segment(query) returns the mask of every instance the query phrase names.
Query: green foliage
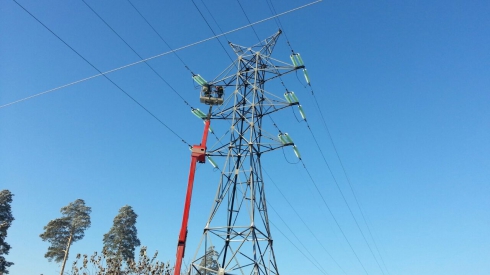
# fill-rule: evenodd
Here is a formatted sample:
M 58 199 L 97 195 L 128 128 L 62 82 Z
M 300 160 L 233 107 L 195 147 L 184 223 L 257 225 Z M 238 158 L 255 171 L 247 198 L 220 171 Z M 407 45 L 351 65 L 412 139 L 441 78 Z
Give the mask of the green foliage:
M 62 217 L 57 219 L 51 220 L 44 228 L 44 232 L 40 236 L 43 241 L 47 241 L 51 244 L 48 248 L 48 252 L 44 255 L 49 261 L 53 260 L 56 262 L 61 262 L 68 255 L 70 244 L 83 238 L 85 230 L 91 226 L 90 218 L 91 208 L 86 206 L 84 201 L 81 199 L 77 199 L 77 200 L 62 208 L 61 209 Z
M 11 225 L 14 219 L 11 210 L 11 206 L 13 194 L 8 190 L 2 190 L 0 193 L 0 274 L 10 274 L 7 268 L 14 264 L 7 261 L 3 255 L 8 255 L 9 251 L 11 247 L 5 240 L 7 236 L 7 231 Z
M 103 238 L 104 247 L 104 251 L 109 258 L 115 258 L 120 261 L 127 261 L 128 263 L 134 260 L 134 255 L 135 247 L 140 246 L 140 241 L 137 236 L 136 221 L 137 215 L 133 210 L 131 206 L 126 205 L 120 209 L 118 215 L 114 218 L 113 225 L 109 232 L 105 234 Z
M 156 251 L 152 258 L 147 257 L 147 249 L 144 245 L 140 250 L 139 258 L 137 262 L 131 260 L 124 265 L 122 259 L 112 258 L 105 252 L 99 255 L 96 251 L 92 256 L 78 254 L 75 261 L 72 266 L 72 275 L 92 274 L 103 275 L 170 275 L 173 273 L 169 263 L 166 264 L 155 259 L 159 253 Z

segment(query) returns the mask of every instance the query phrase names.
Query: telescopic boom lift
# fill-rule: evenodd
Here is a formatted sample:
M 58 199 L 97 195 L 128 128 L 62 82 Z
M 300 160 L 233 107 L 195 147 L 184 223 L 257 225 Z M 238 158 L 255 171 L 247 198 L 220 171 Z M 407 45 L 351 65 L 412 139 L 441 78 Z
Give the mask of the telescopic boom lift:
M 200 145 L 193 145 L 191 151 L 191 162 L 188 180 L 187 190 L 181 227 L 178 240 L 175 269 L 174 270 L 174 275 L 180 275 L 182 262 L 184 256 L 187 236 L 187 229 L 192 195 L 195 172 L 196 167 L 196 163 L 205 163 L 206 155 L 206 145 L 208 134 L 210 127 L 210 122 L 212 107 L 214 105 L 221 105 L 223 102 L 223 88 L 220 86 L 213 87 L 205 82 L 204 79 L 200 78 L 203 82 L 202 84 L 197 81 L 195 75 L 194 78 L 201 86 L 201 90 L 200 101 L 210 106 L 207 117 L 203 118 L 205 123 L 202 139 Z
M 206 144 L 210 123 L 210 119 L 206 119 L 205 123 L 203 137 L 200 145 L 193 145 L 191 151 L 192 149 L 191 158 L 191 162 L 188 180 L 187 190 L 182 221 L 181 229 L 179 234 L 177 250 L 175 270 L 174 271 L 174 275 L 180 275 L 181 266 L 184 255 L 187 236 L 187 229 L 190 209 L 196 165 L 197 162 L 201 163 L 205 163 L 206 153 Z

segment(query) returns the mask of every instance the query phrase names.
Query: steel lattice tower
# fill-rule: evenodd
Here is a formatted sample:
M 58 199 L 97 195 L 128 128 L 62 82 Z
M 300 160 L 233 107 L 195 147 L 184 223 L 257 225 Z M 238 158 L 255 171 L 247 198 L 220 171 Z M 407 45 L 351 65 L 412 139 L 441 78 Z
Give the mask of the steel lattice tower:
M 237 59 L 215 79 L 207 84 L 207 88 L 224 87 L 228 94 L 223 97 L 223 105 L 212 113 L 211 120 L 226 120 L 229 124 L 229 143 L 219 145 L 215 148 L 207 151 L 207 156 L 218 156 L 227 157 L 224 166 L 221 170 L 220 181 L 213 205 L 200 244 L 188 270 L 189 274 L 208 275 L 238 274 L 267 275 L 279 274 L 274 254 L 272 237 L 268 219 L 266 198 L 261 165 L 262 154 L 293 143 L 275 135 L 271 135 L 262 129 L 264 116 L 298 103 L 275 95 L 265 90 L 265 83 L 282 75 L 305 67 L 297 64 L 293 65 L 271 58 L 271 54 L 281 32 L 280 29 L 276 34 L 251 47 L 245 47 L 230 43 L 231 47 L 237 55 Z

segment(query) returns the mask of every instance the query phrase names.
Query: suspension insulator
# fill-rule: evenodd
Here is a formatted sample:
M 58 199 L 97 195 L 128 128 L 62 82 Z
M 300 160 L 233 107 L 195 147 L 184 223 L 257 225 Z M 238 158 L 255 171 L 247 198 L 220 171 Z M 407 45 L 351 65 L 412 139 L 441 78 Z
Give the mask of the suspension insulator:
M 295 154 L 300 160 L 301 158 L 301 156 L 299 151 L 297 147 L 294 145 L 293 148 Z
M 193 78 L 195 82 L 201 86 L 206 85 L 207 83 L 205 79 L 203 78 L 198 74 L 196 75 L 194 75 Z
M 295 67 L 304 66 L 304 63 L 299 53 L 294 53 L 290 55 L 290 57 L 292 61 L 292 62 Z
M 302 59 L 302 58 L 298 52 L 296 55 L 296 59 L 297 58 L 299 64 L 302 65 L 304 65 L 304 63 Z
M 277 135 L 279 136 L 278 137 L 281 143 L 285 145 L 286 143 L 287 145 L 287 142 L 284 138 L 282 133 Z
M 278 134 L 278 137 L 282 144 L 286 145 L 290 144 L 294 144 L 294 143 L 290 136 L 286 133 L 282 133 Z
M 197 117 L 201 119 L 205 119 L 207 117 L 205 113 L 200 110 L 196 108 L 197 109 L 192 109 L 191 112 Z
M 216 162 L 209 156 L 207 156 L 207 158 L 209 162 L 214 168 L 218 168 L 218 166 Z
M 293 104 L 297 104 L 299 101 L 298 97 L 296 96 L 294 92 L 290 91 L 284 93 L 284 96 L 288 103 Z
M 292 62 L 295 67 L 298 67 L 298 64 L 294 56 L 294 54 L 292 54 L 291 53 L 290 58 Z
M 310 80 L 307 70 L 305 69 L 307 68 L 303 69 L 303 71 L 307 84 L 310 84 Z
M 300 114 L 304 121 L 305 119 L 306 121 L 306 117 L 303 109 L 301 105 L 298 105 L 299 110 Z
M 286 143 L 293 144 L 294 144 L 294 143 L 291 137 L 286 133 L 284 133 L 283 136 L 284 140 L 285 138 Z
M 291 91 L 289 96 L 290 96 L 292 102 L 294 103 L 298 103 L 299 101 L 298 97 L 297 97 L 293 91 Z

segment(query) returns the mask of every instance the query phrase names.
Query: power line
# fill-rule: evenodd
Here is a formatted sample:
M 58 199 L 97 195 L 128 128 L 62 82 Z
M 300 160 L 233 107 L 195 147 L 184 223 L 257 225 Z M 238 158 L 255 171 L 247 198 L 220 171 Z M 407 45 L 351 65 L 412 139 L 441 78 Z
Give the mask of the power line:
M 369 226 L 366 219 L 353 188 L 349 177 L 348 176 L 345 168 L 336 147 L 322 112 L 315 94 L 314 94 L 312 89 L 312 93 L 314 100 L 321 115 L 322 121 L 326 130 L 337 157 L 342 168 L 344 174 L 347 180 L 348 184 L 356 202 L 356 204 L 360 212 L 364 222 L 365 223 L 372 240 L 383 264 L 389 275 L 389 273 L 383 258 L 378 248 Z M 343 193 L 340 188 L 330 168 L 327 163 L 327 166 L 334 179 L 334 181 L 345 202 L 347 205 L 352 216 L 353 216 L 357 226 L 361 232 L 362 235 L 371 252 L 383 274 L 385 274 L 365 237 L 364 233 L 363 233 L 346 200 Z M 325 162 L 326 162 L 325 156 L 320 148 L 318 143 L 309 125 L 307 125 L 309 130 L 313 137 Z
M 82 0 L 83 3 L 101 20 L 116 36 L 120 38 L 122 42 L 126 44 L 142 61 L 143 57 L 139 54 L 137 53 L 135 49 L 128 44 L 115 30 L 91 7 L 85 0 Z M 177 95 L 181 98 L 186 105 L 192 108 L 188 102 L 183 98 L 181 94 L 176 91 L 156 70 L 147 62 L 143 62 L 167 85 L 176 95 Z
M 249 24 L 251 23 L 251 22 L 248 16 L 240 2 L 240 0 L 237 0 L 237 2 L 239 5 Z M 261 42 L 261 40 L 258 35 L 254 27 L 252 25 L 252 29 L 255 35 L 259 41 L 260 44 Z
M 283 27 L 281 22 L 279 18 L 275 18 L 275 20 L 274 20 L 279 28 L 283 31 L 288 45 L 292 52 L 294 53 L 294 50 L 293 50 L 288 37 L 284 28 Z M 277 14 L 274 6 L 272 2 L 272 0 L 266 0 L 266 4 L 267 3 L 270 10 L 273 15 Z
M 216 34 L 210 25 L 207 20 L 202 13 L 199 8 L 194 1 L 195 0 L 191 0 L 195 7 L 196 8 L 203 19 L 213 34 L 214 35 L 216 36 Z M 218 39 L 217 39 L 222 48 L 225 52 L 231 61 L 233 62 L 233 60 L 226 49 L 225 48 L 221 41 Z
M 309 261 L 318 269 L 323 273 L 324 273 L 313 261 L 298 248 L 283 232 L 271 221 L 269 219 L 269 221 L 276 229 L 279 232 L 297 249 L 305 258 Z
M 356 204 L 360 212 L 364 222 L 368 230 L 370 236 L 375 246 L 377 252 L 388 274 L 390 273 L 386 265 L 382 255 L 379 250 L 375 239 L 369 226 L 356 194 L 354 190 L 349 177 L 341 159 L 327 124 L 324 116 L 312 87 L 311 83 L 309 83 L 310 89 L 318 110 L 324 126 L 335 153 L 340 164 L 347 181 L 350 189 L 356 202 Z M 380 265 L 370 247 L 368 243 L 368 246 L 383 274 L 384 274 L 383 270 Z M 364 238 L 366 243 L 367 243 L 366 239 Z M 336 184 L 338 183 L 335 181 Z M 309 124 L 308 127 L 309 129 Z M 310 131 L 311 133 L 311 128 Z M 317 144 L 319 147 L 318 143 Z M 321 148 L 320 151 L 321 153 Z M 323 152 L 322 155 L 323 157 Z M 338 188 L 341 189 L 337 186 Z M 350 211 L 350 206 L 349 209 Z M 357 220 L 356 223 L 357 225 Z
M 291 229 L 287 223 L 284 220 L 270 203 L 268 203 L 268 207 L 272 207 L 271 208 L 276 214 L 279 218 L 285 225 L 288 229 L 299 242 L 301 245 L 307 252 L 310 256 L 316 263 L 316 265 L 313 261 L 309 260 L 324 274 L 328 274 L 328 273 L 321 265 L 318 261 L 306 247 L 304 244 Z M 281 232 L 286 238 L 287 239 L 292 243 L 292 241 L 288 238 L 287 238 L 283 232 Z M 298 250 L 299 250 L 299 248 L 293 244 Z M 317 265 L 318 263 L 318 267 Z
M 122 92 L 127 96 L 134 102 L 149 114 L 159 122 L 184 143 L 190 146 L 185 140 L 172 129 L 139 102 L 133 97 L 103 73 L 89 61 L 54 32 L 31 13 L 28 10 L 15 0 L 12 0 L 33 18 L 65 45 L 81 58 L 93 68 L 97 71 L 102 75 Z
M 309 250 L 299 238 L 289 226 L 286 222 L 279 214 L 271 204 L 269 202 L 268 206 L 270 206 L 273 211 L 277 214 L 279 218 L 285 225 L 288 229 L 299 242 L 301 245 L 319 266 L 326 272 L 323 273 L 328 273 L 321 265 L 318 261 L 312 254 Z
M 307 7 L 321 2 L 324 0 L 318 0 L 281 13 L 261 20 L 255 22 L 220 34 L 174 49 L 157 55 L 152 56 L 148 58 L 138 61 L 110 70 L 88 77 L 51 89 L 43 92 L 20 99 L 0 106 L 0 109 L 5 107 L 25 101 L 48 93 L 80 83 L 85 81 L 117 71 L 148 61 L 154 59 L 194 46 L 231 33 L 244 29 L 287 14 Z M 16 2 L 20 6 L 15 0 L 12 1 Z
M 334 215 L 323 196 L 315 181 L 306 167 L 305 163 L 303 161 L 300 156 L 299 160 L 303 165 L 303 166 L 315 187 L 317 192 L 320 196 L 322 198 L 323 202 L 327 208 L 338 227 L 344 238 L 359 262 L 366 273 L 367 274 L 368 274 L 357 254 L 348 239 L 341 227 Z M 270 115 L 270 119 L 271 119 L 273 124 L 279 132 L 280 133 L 282 132 L 281 131 Z M 289 202 L 286 198 L 282 192 L 280 192 L 293 209 L 296 213 L 296 211 Z M 328 251 L 324 248 L 327 253 L 328 254 L 329 254 L 333 261 L 333 258 Z M 275 183 L 271 180 L 273 182 L 277 189 L 279 189 Z M 311 231 L 309 232 L 313 233 L 308 227 L 307 228 Z M 303 219 L 300 218 L 303 222 L 304 223 Z M 334 260 L 337 264 L 340 267 L 336 261 Z M 270 176 L 268 174 L 269 178 L 270 180 Z M 342 271 L 344 270 L 341 267 Z M 287 159 L 285 160 L 289 162 Z M 321 244 L 320 240 L 319 243 Z M 297 213 L 296 214 L 299 216 Z
M 129 3 L 142 18 L 150 27 L 164 43 L 170 50 L 172 50 L 176 57 L 177 57 L 187 70 L 188 70 L 193 74 L 192 72 L 187 65 L 181 58 L 172 48 L 160 34 L 145 17 L 134 5 L 130 0 L 127 0 Z
M 223 32 L 223 31 L 220 27 L 214 16 L 211 16 L 211 18 L 214 22 L 220 31 L 222 34 Z M 208 8 L 204 1 L 205 0 L 201 0 L 201 2 L 205 8 L 208 14 L 212 14 L 210 10 Z M 228 42 L 229 40 L 228 38 L 225 34 L 225 38 Z
M 322 194 L 319 189 L 318 186 L 315 181 L 311 175 L 304 162 L 300 159 L 301 162 L 310 179 L 314 185 L 318 194 L 319 194 L 324 204 L 334 220 L 337 226 L 341 232 L 345 239 L 355 256 L 362 267 L 366 274 L 369 274 L 360 260 L 360 259 L 357 254 L 353 248 L 351 244 L 341 227 L 330 208 Z
M 291 229 L 281 216 L 274 208 L 270 203 L 271 202 L 267 202 L 267 206 L 272 208 L 279 218 L 286 226 L 289 230 L 300 243 L 307 252 L 316 262 L 316 263 L 311 260 L 308 256 L 304 254 L 302 250 L 297 247 L 283 232 L 279 230 L 271 220 L 270 222 L 297 250 L 304 256 L 321 272 L 326 275 L 328 275 L 328 273 L 321 265 L 312 254 L 299 239 L 296 235 Z M 214 168 L 222 174 L 225 173 L 218 166 Z M 285 199 L 287 200 L 287 198 L 283 195 L 281 191 L 279 190 Z M 268 174 L 266 173 L 270 180 L 272 181 L 272 180 Z M 294 209 L 297 215 L 298 215 L 295 209 L 293 208 L 293 211 Z M 202 166 L 198 166 L 197 169 L 198 169 Z M 331 256 L 328 252 L 328 251 L 325 252 Z M 287 201 L 290 205 L 292 208 L 292 205 Z M 334 260 L 337 264 L 338 266 L 338 263 Z M 277 186 L 276 184 L 276 188 L 278 188 Z
M 307 127 L 310 132 L 321 155 L 333 179 L 335 184 L 343 199 L 343 200 L 348 208 L 349 211 L 356 224 L 356 225 L 360 232 L 369 249 L 382 273 L 384 274 L 384 272 L 379 263 L 376 256 L 375 255 L 360 226 L 355 216 L 340 187 L 328 163 L 322 150 L 321 149 L 317 139 L 316 138 L 307 120 L 305 120 Z
M 316 106 L 320 113 L 323 124 L 327 132 L 330 141 L 333 147 L 338 160 L 342 168 L 344 174 L 346 178 L 351 191 L 355 199 L 358 208 L 360 212 L 364 222 L 366 226 L 380 258 L 388 274 L 390 274 L 388 270 L 371 231 L 356 195 L 353 188 L 349 177 L 341 159 L 332 137 L 323 114 L 320 107 L 317 99 L 312 87 L 311 83 L 307 83 L 310 87 Z M 385 274 L 379 263 L 374 253 L 358 223 L 358 222 L 345 198 L 345 197 L 338 184 L 336 180 L 316 139 L 308 123 L 305 118 L 308 128 L 313 137 L 318 148 L 333 178 L 336 185 L 342 196 L 362 235 L 366 243 L 378 266 L 381 270 L 383 274 Z M 275 8 L 271 0 L 265 0 L 268 4 L 269 8 L 274 15 L 275 13 Z M 287 44 L 288 44 L 292 52 L 294 52 L 287 36 L 285 30 L 283 30 L 287 40 Z M 283 28 L 279 18 L 275 19 L 277 26 L 283 29 Z
M 344 274 L 347 274 L 339 264 L 328 251 L 319 239 L 313 232 L 297 211 L 296 209 L 287 198 L 277 185 L 272 179 L 270 175 L 263 169 L 264 173 L 265 173 L 284 199 L 285 199 L 288 204 L 293 210 L 296 215 L 301 221 L 306 228 L 307 228 L 310 233 L 320 245 L 327 254 L 335 263 Z

